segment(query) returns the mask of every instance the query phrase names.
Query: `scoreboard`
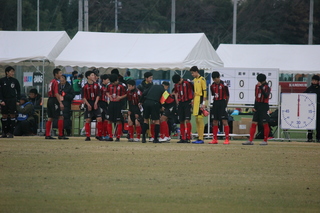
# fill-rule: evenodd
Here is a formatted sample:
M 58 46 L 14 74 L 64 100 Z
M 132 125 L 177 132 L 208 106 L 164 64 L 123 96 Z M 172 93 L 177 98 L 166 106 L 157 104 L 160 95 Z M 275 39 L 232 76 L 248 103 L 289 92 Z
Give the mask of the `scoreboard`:
M 254 104 L 255 96 L 255 85 L 259 82 L 255 79 L 259 73 L 265 74 L 267 78 L 266 80 L 268 84 L 271 88 L 271 91 L 269 103 L 271 105 L 278 105 L 278 99 L 279 77 L 279 69 L 273 69 L 235 68 L 215 68 L 209 71 L 205 72 L 209 74 L 210 80 L 210 85 L 207 87 L 209 88 L 212 83 L 211 72 L 216 71 L 220 72 L 220 79 L 225 82 L 228 86 L 230 95 L 229 102 L 231 104 Z M 210 88 L 208 91 L 211 97 L 211 93 Z M 209 101 L 212 102 L 212 97 Z

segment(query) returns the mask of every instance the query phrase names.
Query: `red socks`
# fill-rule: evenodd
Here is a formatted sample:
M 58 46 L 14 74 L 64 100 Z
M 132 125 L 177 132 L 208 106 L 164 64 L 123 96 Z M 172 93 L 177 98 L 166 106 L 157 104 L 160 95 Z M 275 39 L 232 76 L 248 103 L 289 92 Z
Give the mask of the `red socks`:
M 118 123 L 117 126 L 117 136 L 115 137 L 120 138 L 122 134 L 122 127 L 123 129 L 122 123 Z
M 86 137 L 90 137 L 91 133 L 91 123 L 85 123 L 85 131 Z
M 217 140 L 218 126 L 213 126 L 213 136 L 214 140 Z
M 109 135 L 110 138 L 113 138 L 112 125 L 112 123 L 108 123 L 107 127 L 107 131 Z
M 150 133 L 152 138 L 156 137 L 155 136 L 155 130 L 154 132 L 155 128 L 155 124 L 151 124 L 150 127 Z
M 51 129 L 52 121 L 47 121 L 46 126 L 46 136 L 50 136 L 51 134 Z
M 141 130 L 141 126 L 136 126 L 136 134 L 138 139 L 140 139 L 142 128 Z
M 134 130 L 133 126 L 129 126 L 128 132 L 129 130 L 130 139 L 133 139 L 134 135 Z
M 251 141 L 252 143 L 256 130 L 257 123 L 256 125 L 256 123 L 252 123 L 250 130 L 250 136 L 249 141 Z
M 187 124 L 186 122 L 187 130 L 187 134 L 186 137 L 188 141 L 189 139 L 190 141 L 191 137 L 192 126 L 190 122 L 188 122 Z
M 230 127 L 228 126 L 224 126 L 225 138 L 228 139 L 229 139 L 229 137 Z

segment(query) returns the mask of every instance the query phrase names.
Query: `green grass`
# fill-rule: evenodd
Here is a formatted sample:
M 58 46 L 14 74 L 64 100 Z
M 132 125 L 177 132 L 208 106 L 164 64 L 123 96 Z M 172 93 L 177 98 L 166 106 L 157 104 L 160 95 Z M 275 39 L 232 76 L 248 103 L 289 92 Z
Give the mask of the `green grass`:
M 83 137 L 72 138 L 67 141 L 55 140 L 45 140 L 41 137 L 16 137 L 12 139 L 0 139 L 0 212 L 320 212 L 320 184 L 319 180 L 320 170 L 320 143 L 280 142 L 270 142 L 268 146 L 259 146 L 257 140 L 254 146 L 242 146 L 240 140 L 233 141 L 227 146 L 221 144 L 215 145 L 176 144 L 176 140 L 167 144 L 139 143 L 127 143 L 125 138 L 120 142 L 97 142 L 92 137 L 92 142 L 85 142 Z

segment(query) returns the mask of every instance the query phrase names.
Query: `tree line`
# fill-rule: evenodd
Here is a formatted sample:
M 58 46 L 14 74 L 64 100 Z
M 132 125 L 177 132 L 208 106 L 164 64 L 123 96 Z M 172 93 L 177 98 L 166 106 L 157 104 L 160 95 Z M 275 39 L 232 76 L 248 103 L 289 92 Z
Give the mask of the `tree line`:
M 237 14 L 237 44 L 308 44 L 309 17 L 309 0 L 239 0 Z M 232 43 L 233 15 L 233 2 L 230 0 L 176 0 L 176 22 L 175 33 L 193 33 L 204 32 L 214 47 L 217 48 L 220 43 Z M 170 33 L 171 29 L 171 0 L 117 0 L 122 2 L 122 9 L 119 9 L 118 20 L 118 32 L 127 33 Z M 40 31 L 66 31 L 72 39 L 78 30 L 78 0 L 40 0 Z M 114 32 L 115 28 L 115 4 L 109 0 L 89 0 L 89 31 L 96 32 Z M 0 30 L 17 30 L 17 0 L 0 0 Z M 22 26 L 23 30 L 34 31 L 37 29 L 37 0 L 22 0 Z M 320 28 L 319 24 L 320 14 L 320 0 L 314 0 L 314 11 L 313 44 L 320 44 Z

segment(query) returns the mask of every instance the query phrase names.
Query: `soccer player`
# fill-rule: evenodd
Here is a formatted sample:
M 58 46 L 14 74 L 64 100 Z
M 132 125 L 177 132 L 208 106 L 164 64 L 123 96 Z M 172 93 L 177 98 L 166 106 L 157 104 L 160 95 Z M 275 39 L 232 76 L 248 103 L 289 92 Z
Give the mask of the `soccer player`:
M 142 98 L 144 100 L 143 104 L 144 114 L 143 112 L 144 122 L 142 128 L 142 143 L 146 143 L 146 132 L 148 128 L 149 124 L 150 117 L 154 125 L 155 123 L 154 132 L 155 130 L 153 143 L 162 143 L 158 140 L 158 136 L 160 131 L 160 113 L 161 105 L 160 100 L 165 92 L 168 88 L 163 81 L 162 85 L 154 85 L 152 86 L 147 90 L 143 93 Z
M 102 131 L 103 127 L 102 120 L 102 111 L 98 104 L 99 101 L 101 96 L 101 92 L 99 84 L 95 82 L 96 80 L 96 74 L 92 71 L 87 71 L 85 74 L 86 79 L 87 77 L 87 82 L 82 89 L 82 95 L 85 108 L 84 116 L 85 120 L 85 131 L 86 137 L 85 141 L 91 141 L 90 137 L 91 135 L 91 124 L 92 118 L 96 118 L 97 125 L 96 125 L 98 131 L 96 135 L 96 139 L 100 141 L 102 141 Z
M 177 142 L 179 143 L 190 143 L 192 126 L 190 120 L 191 122 L 191 106 L 192 108 L 191 102 L 193 98 L 193 93 L 194 87 L 191 81 L 182 78 L 178 75 L 176 74 L 172 76 L 172 78 L 173 83 L 175 83 L 174 88 L 174 93 L 176 97 L 176 102 L 178 106 L 178 116 L 180 124 L 180 126 L 181 140 Z
M 213 99 L 212 116 L 213 114 L 213 140 L 208 144 L 218 144 L 217 136 L 218 132 L 218 124 L 221 119 L 224 127 L 225 136 L 225 140 L 223 144 L 229 144 L 229 134 L 228 115 L 226 109 L 228 103 L 229 97 L 229 91 L 228 87 L 220 78 L 220 73 L 217 71 L 215 71 L 211 74 L 213 82 L 210 88 Z
M 193 66 L 190 70 L 191 74 L 194 78 L 193 83 L 194 81 L 194 88 L 193 109 L 193 114 L 196 118 L 196 122 L 197 128 L 198 138 L 197 140 L 192 142 L 192 143 L 197 144 L 202 144 L 204 143 L 203 139 L 204 131 L 204 126 L 203 115 L 201 109 L 205 107 L 205 102 L 207 99 L 207 89 L 206 82 L 205 78 L 200 75 L 199 70 L 197 66 Z
M 110 83 L 109 76 L 111 75 L 105 74 L 103 75 L 101 75 L 101 89 L 100 87 L 101 93 L 101 97 L 99 100 L 99 107 L 101 108 L 102 112 L 103 127 L 102 130 L 102 138 L 106 141 L 109 137 L 107 129 L 108 125 L 108 116 L 107 112 L 109 99 L 107 93 L 107 87 Z
M 9 66 L 5 68 L 5 74 L 6 76 L 0 79 L 0 101 L 2 117 L 1 120 L 3 133 L 2 131 L 2 138 L 12 138 L 15 136 L 13 136 L 16 120 L 16 109 L 18 104 L 19 106 L 20 102 L 20 86 L 19 81 L 15 78 L 14 77 L 15 71 L 13 67 Z M 10 115 L 10 120 L 9 118 Z
M 162 142 L 169 142 L 171 139 L 170 135 L 169 120 L 173 118 L 174 118 L 174 116 L 176 105 L 175 97 L 174 93 L 173 93 L 168 96 L 168 97 L 165 101 L 165 102 L 162 106 L 162 114 L 160 118 L 160 137 L 159 141 Z M 163 84 L 169 87 L 169 82 L 163 82 Z
M 269 98 L 271 90 L 266 81 L 266 75 L 261 73 L 257 75 L 257 80 L 258 82 L 255 87 L 255 101 L 253 109 L 254 114 L 253 115 L 252 124 L 251 124 L 249 141 L 241 144 L 244 145 L 254 145 L 253 140 L 256 129 L 258 122 L 260 122 L 263 124 L 264 132 L 264 141 L 259 144 L 262 145 L 268 145 L 267 141 L 269 134 L 270 128 L 269 130 L 268 119 L 269 102 Z
M 53 78 L 49 84 L 48 97 L 47 108 L 48 120 L 46 124 L 46 134 L 45 139 L 57 139 L 51 136 L 52 123 L 55 118 L 58 118 L 58 130 L 59 134 L 58 139 L 70 139 L 66 137 L 65 137 L 63 133 L 64 127 L 64 119 L 63 114 L 64 106 L 62 102 L 63 98 L 59 93 L 59 84 L 58 79 L 59 81 L 62 75 L 62 71 L 58 68 L 53 69 L 54 80 Z
M 107 88 L 107 94 L 109 98 L 110 102 L 108 108 L 108 131 L 109 137 L 108 141 L 113 141 L 113 137 L 112 124 L 115 123 L 117 124 L 116 135 L 116 141 L 120 141 L 120 138 L 122 134 L 122 121 L 123 117 L 121 111 L 122 107 L 122 103 L 121 100 L 127 97 L 126 87 L 124 83 L 119 83 L 118 76 L 114 74 L 111 74 L 109 78 L 110 82 L 110 83 Z
M 128 80 L 127 83 L 128 86 L 127 97 L 129 105 L 128 118 L 129 131 L 129 135 L 130 137 L 128 141 L 131 142 L 138 142 L 140 141 L 141 131 L 140 119 L 141 115 L 140 107 L 141 107 L 140 99 L 142 94 L 141 91 L 136 88 L 136 82 L 133 80 Z M 135 125 L 136 133 L 137 138 L 134 138 L 134 127 Z

